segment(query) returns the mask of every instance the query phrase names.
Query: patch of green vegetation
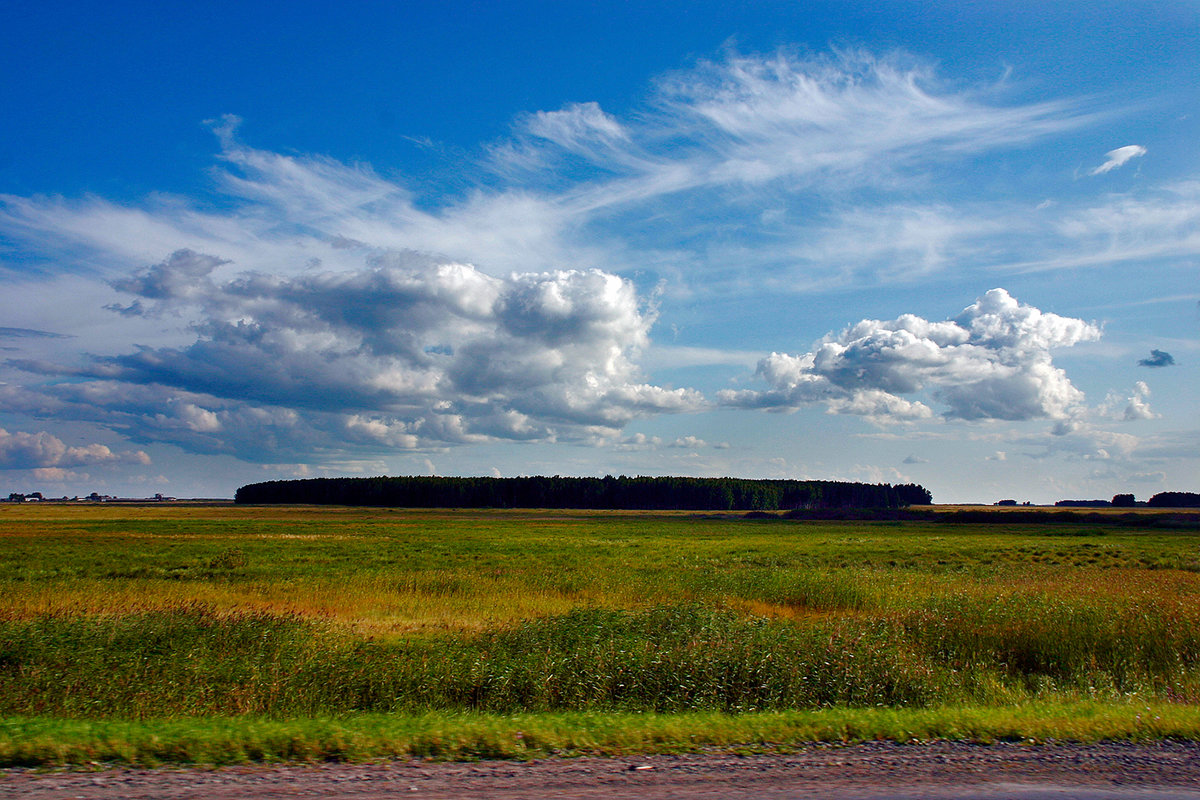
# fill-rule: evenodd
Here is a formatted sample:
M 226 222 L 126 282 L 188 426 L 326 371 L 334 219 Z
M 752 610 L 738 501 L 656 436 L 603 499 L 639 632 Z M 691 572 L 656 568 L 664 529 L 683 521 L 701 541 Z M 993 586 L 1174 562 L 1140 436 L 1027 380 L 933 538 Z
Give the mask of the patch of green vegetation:
M 842 706 L 850 707 L 1004 703 L 1062 695 L 1110 699 L 1197 696 L 1200 631 L 1152 608 L 1136 607 L 1118 613 L 1084 604 L 1048 604 L 1026 597 L 1001 608 L 965 599 L 891 617 L 855 616 L 799 621 L 744 616 L 728 610 L 689 605 L 638 610 L 582 609 L 477 634 L 371 641 L 329 624 L 259 613 L 222 615 L 203 608 L 112 617 L 44 617 L 0 623 L 0 715 L 43 715 L 98 718 L 217 714 L 292 716 L 435 710 L 514 712 L 591 710 L 732 712 Z
M 701 741 L 670 727 L 672 719 L 707 720 L 698 736 L 713 743 L 756 742 L 741 723 L 778 714 L 870 712 L 877 732 L 886 716 L 985 708 L 995 721 L 1011 710 L 1057 704 L 1121 715 L 1135 703 L 1197 716 L 1200 684 L 1200 531 L 1065 524 L 961 525 L 911 521 L 794 521 L 661 513 L 420 511 L 383 509 L 14 507 L 0 509 L 0 715 L 8 716 L 0 759 L 80 762 L 84 750 L 57 750 L 23 721 L 42 719 L 43 731 L 97 730 L 123 719 L 133 732 L 186 723 L 221 745 L 177 743 L 183 760 L 223 763 L 212 748 L 229 748 L 229 760 L 389 756 L 377 733 L 333 734 L 339 720 L 420 719 L 487 721 L 505 731 L 508 719 L 626 720 L 652 716 L 673 733 L 662 748 Z M 489 753 L 494 739 L 447 733 L 446 758 Z M 499 746 L 500 755 L 572 750 L 578 730 L 556 744 Z M 254 744 L 257 730 L 293 731 L 295 746 Z M 171 760 L 147 744 L 128 744 L 131 761 Z M 637 747 L 638 735 L 609 731 L 611 747 Z M 397 755 L 426 747 L 398 733 Z M 1077 719 L 1081 733 L 1109 728 Z M 36 738 L 48 755 L 30 756 Z M 988 735 L 983 722 L 964 736 Z
M 211 716 L 131 721 L 118 719 L 0 718 L 0 767 L 214 765 L 291 762 L 370 761 L 397 758 L 426 758 L 440 760 L 525 759 L 553 756 L 673 753 L 709 748 L 786 752 L 813 742 L 847 743 L 885 739 L 904 742 L 949 739 L 979 742 L 1068 740 L 1086 742 L 1116 739 L 1200 739 L 1200 716 L 1195 707 L 1156 703 L 1101 704 L 1093 702 L 1050 701 L 1010 707 L 876 708 L 743 713 L 693 712 L 671 714 L 603 712 L 578 712 L 501 715 L 476 713 L 371 714 L 287 719 Z

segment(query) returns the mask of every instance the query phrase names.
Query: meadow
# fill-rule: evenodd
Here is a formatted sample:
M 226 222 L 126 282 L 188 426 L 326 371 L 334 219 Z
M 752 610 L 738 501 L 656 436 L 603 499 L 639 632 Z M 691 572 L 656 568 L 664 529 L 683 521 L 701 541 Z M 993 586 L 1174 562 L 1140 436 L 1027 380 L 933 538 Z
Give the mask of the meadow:
M 405 756 L 472 757 L 678 749 L 703 745 L 779 747 L 810 739 L 1200 737 L 1200 532 L 1193 526 L 1131 528 L 1092 524 L 949 524 L 932 521 L 808 521 L 670 512 L 473 511 L 308 507 L 0 505 L 0 764 L 189 763 Z

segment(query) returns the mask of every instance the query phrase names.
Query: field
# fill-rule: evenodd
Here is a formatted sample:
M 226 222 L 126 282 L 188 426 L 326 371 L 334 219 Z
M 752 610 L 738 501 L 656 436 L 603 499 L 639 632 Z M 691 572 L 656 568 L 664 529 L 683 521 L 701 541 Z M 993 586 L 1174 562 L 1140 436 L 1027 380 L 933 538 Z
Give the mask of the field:
M 0 764 L 348 759 L 411 755 L 470 757 L 682 749 L 706 744 L 776 748 L 807 739 L 1200 737 L 1200 531 L 1192 527 L 800 521 L 675 513 L 524 511 L 430 511 L 294 507 L 59 505 L 0 505 Z

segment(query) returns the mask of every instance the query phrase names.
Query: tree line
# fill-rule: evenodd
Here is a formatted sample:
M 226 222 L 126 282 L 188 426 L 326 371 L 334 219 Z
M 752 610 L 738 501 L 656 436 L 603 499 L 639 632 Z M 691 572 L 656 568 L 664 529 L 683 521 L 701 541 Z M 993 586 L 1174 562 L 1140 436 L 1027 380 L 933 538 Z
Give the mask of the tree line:
M 437 508 L 562 508 L 662 510 L 765 510 L 860 508 L 882 509 L 931 504 L 931 492 L 919 485 L 870 484 L 833 481 L 759 480 L 728 478 L 609 476 L 603 478 L 546 476 L 508 478 L 415 476 L 355 478 L 323 478 L 273 481 L 244 485 L 236 491 L 235 502 L 245 504 L 305 504 Z
M 1117 494 L 1110 501 L 1102 500 L 1061 500 L 1055 503 L 1056 506 L 1067 507 L 1132 507 L 1143 506 L 1155 508 L 1200 508 L 1200 493 L 1169 491 L 1157 493 L 1144 502 L 1137 501 L 1132 493 Z
M 1188 492 L 1178 492 L 1170 491 L 1156 494 L 1147 501 L 1147 506 L 1165 508 L 1195 508 L 1200 507 L 1200 493 Z

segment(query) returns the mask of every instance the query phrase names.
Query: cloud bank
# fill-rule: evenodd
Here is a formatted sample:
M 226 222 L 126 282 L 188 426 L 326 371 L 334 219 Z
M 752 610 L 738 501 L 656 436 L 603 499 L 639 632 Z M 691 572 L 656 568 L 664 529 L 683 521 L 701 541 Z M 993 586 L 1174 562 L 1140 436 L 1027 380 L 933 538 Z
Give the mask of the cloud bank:
M 0 408 L 89 419 L 123 429 L 137 441 L 167 441 L 198 452 L 228 452 L 248 460 L 278 460 L 280 454 L 417 448 L 483 441 L 580 439 L 593 430 L 616 430 L 639 416 L 692 410 L 702 402 L 696 391 L 651 385 L 642 380 L 634 360 L 646 343 L 655 312 L 640 301 L 630 282 L 598 270 L 513 274 L 506 278 L 491 277 L 468 265 L 407 253 L 380 254 L 371 265 L 355 271 L 313 272 L 293 277 L 248 272 L 223 280 L 213 276 L 224 260 L 182 249 L 148 270 L 114 281 L 113 287 L 135 299 L 113 309 L 123 315 L 156 316 L 175 314 L 192 319 L 195 341 L 186 347 L 144 347 L 123 355 L 92 358 L 77 368 L 25 360 L 9 364 L 34 374 L 72 376 L 72 382 L 27 389 L 0 389 Z
M 891 321 L 865 320 L 817 342 L 812 351 L 801 355 L 774 353 L 760 361 L 756 375 L 770 386 L 766 391 L 726 390 L 718 394 L 719 403 L 733 407 L 790 410 L 822 402 L 831 413 L 858 414 L 881 423 L 927 419 L 934 413 L 925 400 L 930 398 L 946 406 L 943 416 L 950 419 L 987 420 L 1067 419 L 1081 407 L 1084 396 L 1052 362 L 1050 350 L 1100 338 L 1101 330 L 1094 324 L 1045 312 L 1019 303 L 1003 289 L 993 289 L 953 319 L 934 323 L 909 313 Z

